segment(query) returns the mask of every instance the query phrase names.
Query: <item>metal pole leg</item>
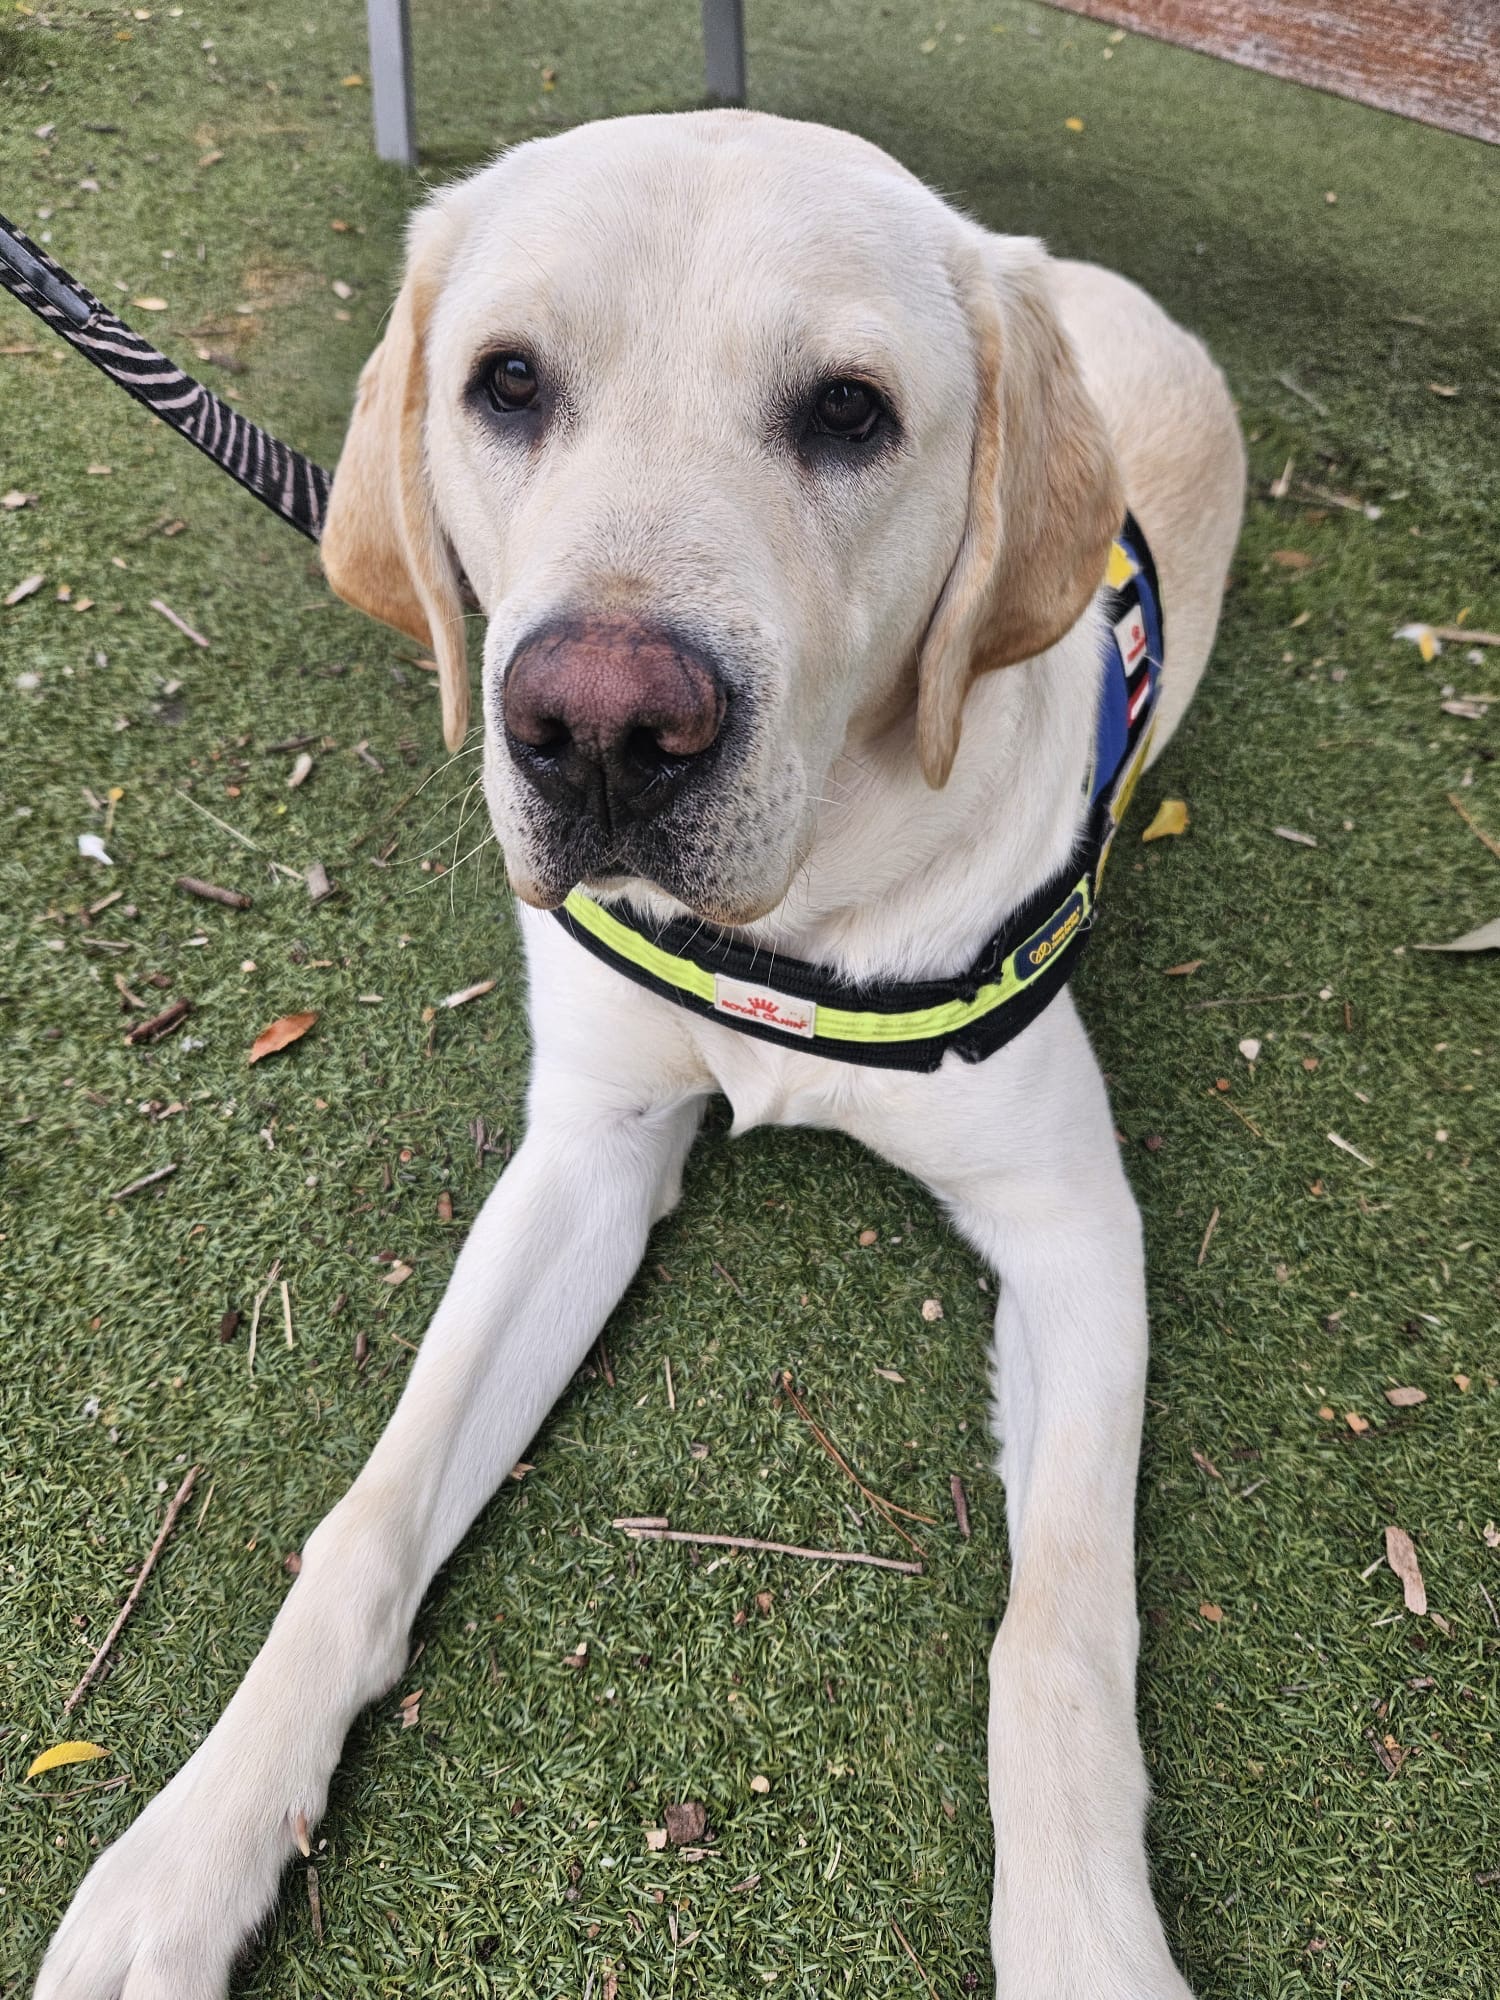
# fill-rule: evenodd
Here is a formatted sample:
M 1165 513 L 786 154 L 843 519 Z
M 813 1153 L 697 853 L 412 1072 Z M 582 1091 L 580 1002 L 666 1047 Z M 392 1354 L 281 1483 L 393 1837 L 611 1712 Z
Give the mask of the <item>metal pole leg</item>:
M 417 163 L 408 0 L 366 0 L 367 24 L 376 152 L 379 158 L 410 166 Z
M 743 104 L 746 97 L 746 67 L 743 0 L 701 0 L 704 49 L 706 95 L 711 100 L 727 104 Z M 372 9 L 377 0 L 369 0 Z

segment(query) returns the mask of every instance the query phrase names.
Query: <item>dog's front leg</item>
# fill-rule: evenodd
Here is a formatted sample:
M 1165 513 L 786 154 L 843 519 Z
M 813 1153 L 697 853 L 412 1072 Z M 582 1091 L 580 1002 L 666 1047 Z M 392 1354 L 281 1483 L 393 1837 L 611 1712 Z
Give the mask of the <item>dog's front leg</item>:
M 907 1085 L 862 1136 L 928 1181 L 1001 1280 L 996 1322 L 997 1393 L 1013 1584 L 990 1660 L 989 1779 L 997 1851 L 992 1930 L 998 2000 L 1190 2000 L 1172 1963 L 1151 1895 L 1143 1833 L 1148 1787 L 1135 1724 L 1136 1621 L 1132 1527 L 1148 1348 L 1140 1220 L 1122 1171 L 1102 1079 L 1069 997 L 1064 994 L 1015 1044 L 977 1071 L 955 1068 Z
M 319 1819 L 346 1731 L 361 1708 L 389 1687 L 405 1665 L 408 1629 L 430 1578 L 512 1465 L 589 1348 L 638 1263 L 652 1222 L 673 1203 L 701 1105 L 684 1099 L 654 1108 L 574 1083 L 534 1092 L 529 1134 L 474 1224 L 392 1420 L 352 1488 L 307 1541 L 301 1571 L 257 1657 L 219 1722 L 184 1768 L 92 1869 L 73 1902 L 41 1968 L 36 2000 L 219 2000 L 235 1957 L 273 1900 L 282 1868 Z

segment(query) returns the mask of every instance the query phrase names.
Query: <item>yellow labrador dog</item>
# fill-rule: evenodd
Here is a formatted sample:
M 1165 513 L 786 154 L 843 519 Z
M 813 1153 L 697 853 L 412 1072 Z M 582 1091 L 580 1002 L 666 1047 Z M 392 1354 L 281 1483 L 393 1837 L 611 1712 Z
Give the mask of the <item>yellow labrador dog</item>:
M 351 1490 L 307 1541 L 301 1572 L 244 1682 L 193 1758 L 87 1875 L 43 1964 L 38 2000 L 212 2000 L 274 1898 L 284 1866 L 318 1820 L 351 1721 L 398 1677 L 423 1591 L 584 1359 L 677 1192 L 707 1097 L 723 1092 L 740 1131 L 764 1123 L 837 1127 L 922 1179 L 998 1276 L 998 1408 L 1014 1577 L 990 1663 L 989 1780 L 997 1855 L 991 1943 L 1003 2000 L 1183 2000 L 1147 1879 L 1144 1770 L 1136 1733 L 1132 1522 L 1148 1343 L 1141 1235 L 1098 1068 L 1066 987 L 988 1057 L 906 1068 L 827 1054 L 787 996 L 685 1006 L 587 949 L 556 907 L 628 908 L 638 929 L 690 919 L 766 949 L 863 986 L 951 980 L 1067 861 L 1084 824 L 1101 701 L 1105 587 L 1127 506 L 1154 556 L 1167 632 L 1153 746 L 1167 742 L 1207 661 L 1241 512 L 1243 451 L 1227 388 L 1202 348 L 1127 281 L 977 227 L 873 146 L 834 131 L 742 112 L 604 122 L 523 147 L 433 198 L 413 221 L 404 286 L 359 389 L 323 548 L 336 590 L 434 649 L 450 745 L 466 731 L 465 592 L 485 616 L 482 692 L 487 800 L 523 914 L 535 1052 L 527 1137 L 477 1218 L 388 1428 Z M 742 1034 L 732 1015 L 784 1004 L 780 1030 Z

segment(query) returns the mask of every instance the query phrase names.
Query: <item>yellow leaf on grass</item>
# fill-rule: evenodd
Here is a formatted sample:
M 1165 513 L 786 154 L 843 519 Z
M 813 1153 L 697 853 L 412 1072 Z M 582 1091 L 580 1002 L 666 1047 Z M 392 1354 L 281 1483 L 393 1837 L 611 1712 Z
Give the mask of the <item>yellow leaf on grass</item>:
M 85 1762 L 105 1757 L 111 1754 L 106 1748 L 88 1741 L 74 1740 L 58 1744 L 38 1755 L 25 1772 L 28 1779 L 57 1768 Z
M 1160 838 L 1178 836 L 1187 830 L 1190 823 L 1188 809 L 1184 801 L 1177 799 L 1167 799 L 1162 801 L 1154 817 L 1142 834 L 1142 840 L 1149 842 Z
M 161 312 L 168 310 L 168 303 L 165 299 L 155 296 L 142 296 L 134 299 L 133 303 L 138 309 L 153 312 Z
M 1066 129 L 1075 133 L 1084 131 L 1084 121 L 1077 117 L 1069 117 L 1064 122 Z

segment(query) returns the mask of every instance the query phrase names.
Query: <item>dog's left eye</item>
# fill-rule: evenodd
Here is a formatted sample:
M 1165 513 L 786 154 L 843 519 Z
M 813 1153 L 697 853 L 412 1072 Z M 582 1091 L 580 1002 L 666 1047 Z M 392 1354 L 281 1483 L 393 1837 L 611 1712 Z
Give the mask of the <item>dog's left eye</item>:
M 540 387 L 535 365 L 530 356 L 519 352 L 508 352 L 493 357 L 486 365 L 482 379 L 483 390 L 492 408 L 501 413 L 514 413 L 531 407 L 536 401 Z
M 808 412 L 808 430 L 814 434 L 859 444 L 869 441 L 876 433 L 885 414 L 885 405 L 877 392 L 867 384 L 851 378 L 839 378 L 823 383 L 817 390 Z

